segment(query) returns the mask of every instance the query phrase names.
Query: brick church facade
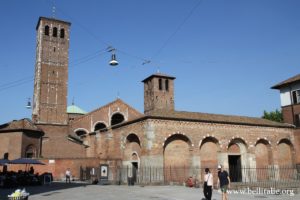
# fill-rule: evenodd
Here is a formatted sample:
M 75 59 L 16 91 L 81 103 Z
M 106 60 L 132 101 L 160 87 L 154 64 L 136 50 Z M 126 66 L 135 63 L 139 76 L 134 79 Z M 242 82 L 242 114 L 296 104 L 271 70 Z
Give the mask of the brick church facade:
M 51 171 L 57 179 L 63 174 L 66 167 L 70 167 L 76 176 L 79 177 L 79 167 L 86 166 L 96 167 L 102 164 L 139 169 L 143 167 L 155 167 L 165 169 L 173 167 L 183 167 L 187 169 L 203 168 L 205 167 L 216 168 L 217 164 L 222 164 L 228 169 L 235 169 L 243 167 L 252 168 L 259 168 L 271 166 L 290 166 L 300 163 L 300 133 L 299 129 L 300 103 L 300 75 L 272 87 L 281 91 L 281 101 L 291 93 L 292 101 L 287 101 L 282 107 L 285 123 L 279 123 L 260 118 L 179 111 L 175 110 L 174 87 L 175 77 L 160 73 L 153 74 L 143 80 L 144 90 L 144 114 L 138 111 L 120 99 L 116 100 L 87 113 L 75 105 L 67 106 L 68 78 L 69 39 L 71 23 L 51 18 L 40 17 L 36 28 L 37 40 L 32 120 L 28 119 L 19 120 L 0 125 L 1 155 L 8 154 L 10 159 L 22 157 L 30 157 L 41 158 L 47 165 L 40 167 Z

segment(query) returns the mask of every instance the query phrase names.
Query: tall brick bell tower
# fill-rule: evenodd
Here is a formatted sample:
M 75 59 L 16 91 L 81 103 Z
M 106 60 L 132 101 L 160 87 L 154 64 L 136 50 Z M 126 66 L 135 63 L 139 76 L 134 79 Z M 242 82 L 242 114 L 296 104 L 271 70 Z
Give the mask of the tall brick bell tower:
M 147 116 L 148 115 L 157 111 L 174 111 L 174 81 L 175 77 L 172 77 L 164 74 L 158 73 L 156 73 L 143 80 L 144 84 L 144 112 Z
M 68 65 L 69 35 L 69 31 L 71 23 L 51 18 L 40 17 L 36 27 L 37 38 L 36 53 L 35 72 L 32 119 L 37 124 L 67 124 L 67 97 L 68 75 Z

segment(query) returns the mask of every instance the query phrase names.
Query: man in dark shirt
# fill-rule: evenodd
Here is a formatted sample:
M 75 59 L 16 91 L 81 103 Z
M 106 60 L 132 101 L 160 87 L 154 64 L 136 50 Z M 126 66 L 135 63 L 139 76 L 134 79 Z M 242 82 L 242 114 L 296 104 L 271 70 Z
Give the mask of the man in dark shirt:
M 229 189 L 230 185 L 230 179 L 227 171 L 224 170 L 222 165 L 219 165 L 218 168 L 218 181 L 222 194 L 222 200 L 228 200 L 227 189 Z

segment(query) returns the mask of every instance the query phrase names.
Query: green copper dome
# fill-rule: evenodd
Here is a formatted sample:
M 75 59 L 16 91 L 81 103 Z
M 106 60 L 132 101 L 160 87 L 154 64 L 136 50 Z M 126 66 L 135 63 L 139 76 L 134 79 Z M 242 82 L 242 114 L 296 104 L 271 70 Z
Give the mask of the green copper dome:
M 88 113 L 77 106 L 75 105 L 70 105 L 72 106 L 68 106 L 67 109 L 67 113 L 70 114 L 84 114 Z

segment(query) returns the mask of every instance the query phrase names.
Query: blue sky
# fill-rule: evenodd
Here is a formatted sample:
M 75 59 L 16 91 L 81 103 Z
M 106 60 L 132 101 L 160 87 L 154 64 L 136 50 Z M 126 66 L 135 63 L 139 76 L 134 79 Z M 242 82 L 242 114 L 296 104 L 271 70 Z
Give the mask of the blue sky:
M 87 111 L 91 111 L 116 99 L 117 96 L 143 113 L 143 88 L 141 80 L 158 71 L 175 77 L 175 110 L 260 117 L 264 110 L 270 111 L 280 108 L 279 91 L 270 89 L 274 84 L 300 73 L 300 1 L 296 0 L 146 0 L 75 0 L 59 0 L 55 1 L 56 8 L 55 18 L 71 22 L 68 104 L 74 99 L 76 105 Z M 35 58 L 36 37 L 35 26 L 40 16 L 52 17 L 52 0 L 1 0 L 0 7 L 1 36 L 0 41 L 0 67 L 1 71 L 0 88 L 0 124 L 13 120 L 31 116 L 31 111 L 25 108 L 27 99 L 33 95 L 33 81 Z M 110 45 L 117 49 L 116 55 L 120 64 L 116 67 L 108 66 L 110 54 L 104 50 Z M 146 60 L 151 60 L 149 64 L 142 64 Z

